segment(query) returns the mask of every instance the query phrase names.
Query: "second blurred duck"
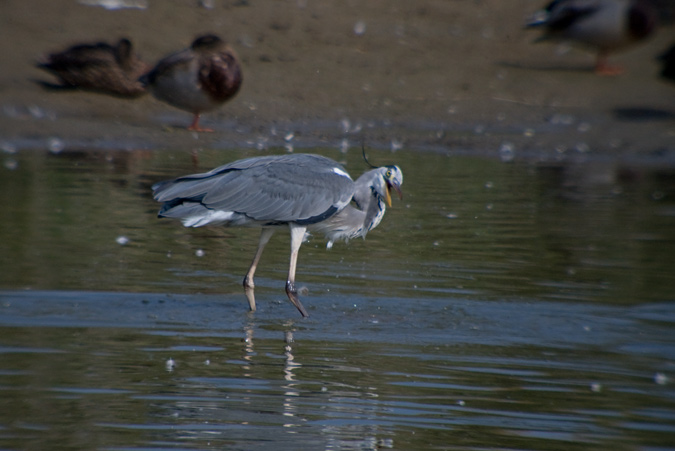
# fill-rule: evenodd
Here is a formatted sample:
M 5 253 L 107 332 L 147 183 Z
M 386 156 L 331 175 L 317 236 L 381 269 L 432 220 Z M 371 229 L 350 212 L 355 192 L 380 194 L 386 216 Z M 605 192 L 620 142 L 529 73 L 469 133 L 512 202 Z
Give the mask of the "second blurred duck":
M 187 130 L 202 131 L 214 131 L 198 126 L 201 113 L 216 109 L 238 93 L 242 80 L 241 68 L 235 52 L 218 36 L 209 34 L 196 38 L 190 47 L 162 59 L 142 80 L 152 94 L 158 99 L 183 110 L 193 113 L 193 121 Z
M 44 56 L 37 62 L 37 66 L 57 76 L 62 84 L 53 84 L 45 82 L 41 82 L 45 87 L 57 89 L 84 89 L 124 97 L 136 97 L 145 93 L 146 89 L 138 79 L 150 68 L 133 51 L 131 42 L 125 38 L 121 38 L 115 46 L 102 42 L 75 45 L 61 52 L 52 53 Z
M 621 68 L 610 65 L 606 62 L 608 54 L 643 40 L 653 34 L 657 27 L 657 16 L 655 8 L 648 0 L 554 0 L 544 9 L 536 13 L 526 27 L 544 27 L 544 34 L 536 41 L 554 40 L 567 41 L 587 47 L 597 51 L 597 58 L 595 66 L 595 72 L 602 75 L 616 75 L 622 72 Z

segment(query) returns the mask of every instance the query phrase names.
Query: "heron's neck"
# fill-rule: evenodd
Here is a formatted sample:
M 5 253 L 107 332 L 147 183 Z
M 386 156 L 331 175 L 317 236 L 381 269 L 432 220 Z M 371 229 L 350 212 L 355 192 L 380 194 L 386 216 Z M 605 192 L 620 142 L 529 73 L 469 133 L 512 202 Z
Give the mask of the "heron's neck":
M 361 209 L 365 214 L 363 220 L 363 227 L 365 231 L 369 231 L 378 226 L 385 213 L 386 209 L 385 204 L 372 188 L 370 190 L 370 194 L 367 199 L 366 205 L 360 205 Z
M 356 187 L 352 198 L 353 202 L 338 213 L 324 221 L 314 224 L 309 227 L 311 231 L 324 234 L 328 240 L 327 248 L 331 248 L 334 241 L 351 239 L 359 237 L 365 237 L 367 233 L 379 224 L 385 212 L 385 203 L 377 194 L 373 187 L 377 177 L 381 177 L 377 169 L 365 173 L 355 181 Z

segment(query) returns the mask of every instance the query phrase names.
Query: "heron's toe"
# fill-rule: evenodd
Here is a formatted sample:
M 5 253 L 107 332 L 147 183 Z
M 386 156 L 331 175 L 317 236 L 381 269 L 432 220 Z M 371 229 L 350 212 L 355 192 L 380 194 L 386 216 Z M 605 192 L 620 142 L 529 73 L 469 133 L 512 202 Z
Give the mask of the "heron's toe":
M 309 317 L 309 315 L 300 301 L 298 295 L 297 290 L 294 283 L 290 281 L 287 281 L 286 286 L 286 292 L 290 301 L 299 311 L 303 317 Z

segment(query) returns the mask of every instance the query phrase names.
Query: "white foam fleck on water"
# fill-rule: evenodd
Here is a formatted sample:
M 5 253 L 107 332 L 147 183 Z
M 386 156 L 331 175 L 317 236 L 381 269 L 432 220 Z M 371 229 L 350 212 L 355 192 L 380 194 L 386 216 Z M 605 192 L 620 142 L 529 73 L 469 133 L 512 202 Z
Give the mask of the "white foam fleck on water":
M 47 142 L 47 147 L 50 153 L 57 154 L 63 151 L 65 147 L 65 143 L 61 139 L 54 137 L 50 138 Z

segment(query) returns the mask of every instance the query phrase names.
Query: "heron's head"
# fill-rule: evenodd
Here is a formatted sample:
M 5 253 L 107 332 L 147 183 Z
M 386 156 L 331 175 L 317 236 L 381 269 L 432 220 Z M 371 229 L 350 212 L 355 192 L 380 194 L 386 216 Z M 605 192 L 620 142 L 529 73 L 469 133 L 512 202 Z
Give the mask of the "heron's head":
M 377 192 L 385 201 L 388 206 L 391 206 L 391 189 L 395 190 L 398 195 L 399 199 L 402 199 L 402 193 L 400 187 L 403 181 L 403 177 L 402 172 L 398 166 L 392 165 L 377 168 L 378 173 L 381 174 L 381 178 L 375 182 L 374 187 Z

